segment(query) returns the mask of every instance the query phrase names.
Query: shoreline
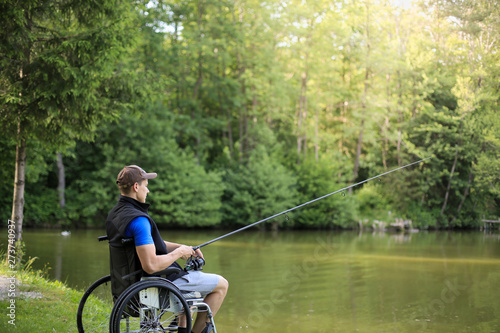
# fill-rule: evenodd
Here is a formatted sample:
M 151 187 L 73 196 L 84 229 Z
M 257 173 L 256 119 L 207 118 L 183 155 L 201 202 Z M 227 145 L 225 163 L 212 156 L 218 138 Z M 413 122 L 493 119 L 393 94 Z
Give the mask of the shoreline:
M 12 274 L 3 263 L 0 267 L 0 306 L 7 311 L 0 322 L 0 332 L 59 332 L 64 333 L 77 332 L 76 318 L 77 308 L 83 292 L 73 289 L 58 281 L 53 281 L 44 277 L 42 271 L 26 270 L 20 270 Z

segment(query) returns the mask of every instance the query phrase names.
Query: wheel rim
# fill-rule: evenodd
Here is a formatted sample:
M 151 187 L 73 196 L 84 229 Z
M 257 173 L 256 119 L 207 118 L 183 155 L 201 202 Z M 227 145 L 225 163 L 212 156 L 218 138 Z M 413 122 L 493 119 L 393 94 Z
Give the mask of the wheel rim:
M 129 291 L 124 292 L 113 311 L 111 325 L 113 333 L 122 332 L 177 332 L 178 318 L 183 315 L 185 319 L 189 328 L 191 324 L 191 319 L 189 310 L 185 300 L 174 286 L 174 289 L 167 283 L 159 281 L 146 281 L 138 284 Z
M 88 288 L 81 299 L 77 313 L 77 325 L 79 333 L 84 333 L 105 332 L 109 327 L 109 321 L 112 309 L 113 309 L 113 302 L 112 298 L 110 276 L 108 275 L 98 280 Z

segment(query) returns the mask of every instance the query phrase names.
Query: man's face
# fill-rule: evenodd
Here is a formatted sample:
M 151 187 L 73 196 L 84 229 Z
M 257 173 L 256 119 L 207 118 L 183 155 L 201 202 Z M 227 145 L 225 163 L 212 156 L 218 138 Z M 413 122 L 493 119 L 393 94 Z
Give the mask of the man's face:
M 138 184 L 138 188 L 136 196 L 137 196 L 137 200 L 145 204 L 147 195 L 149 193 L 149 189 L 147 188 L 148 184 L 148 179 L 144 180 L 140 183 L 136 183 Z

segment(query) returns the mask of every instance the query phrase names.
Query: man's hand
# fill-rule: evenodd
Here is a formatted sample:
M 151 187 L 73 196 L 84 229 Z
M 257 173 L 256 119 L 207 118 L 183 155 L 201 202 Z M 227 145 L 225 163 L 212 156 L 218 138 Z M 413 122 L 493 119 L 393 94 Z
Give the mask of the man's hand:
M 180 246 L 176 248 L 173 252 L 174 252 L 181 258 L 185 260 L 189 259 L 190 257 L 195 255 L 195 252 L 191 246 L 184 245 L 180 245 Z
M 204 259 L 203 255 L 200 249 L 198 248 L 199 249 L 195 250 L 195 256 L 198 256 Z

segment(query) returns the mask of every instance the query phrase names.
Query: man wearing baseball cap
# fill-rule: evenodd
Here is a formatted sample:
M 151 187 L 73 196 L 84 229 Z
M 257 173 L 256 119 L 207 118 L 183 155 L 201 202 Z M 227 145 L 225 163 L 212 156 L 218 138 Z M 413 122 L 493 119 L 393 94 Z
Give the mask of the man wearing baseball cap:
M 215 315 L 222 303 L 227 292 L 228 286 L 228 281 L 219 275 L 195 271 L 185 272 L 175 260 L 182 259 L 186 260 L 192 256 L 204 256 L 198 248 L 195 252 L 190 246 L 164 241 L 161 236 L 156 224 L 148 213 L 149 204 L 145 203 L 148 192 L 148 181 L 157 177 L 157 173 L 148 173 L 135 164 L 124 167 L 119 173 L 116 182 L 120 191 L 120 196 L 116 205 L 110 212 L 106 221 L 106 227 L 110 248 L 110 258 L 111 284 L 112 292 L 115 299 L 130 285 L 140 280 L 141 275 L 151 275 L 169 268 L 178 268 L 175 273 L 171 273 L 165 277 L 174 283 L 179 289 L 200 292 Z M 192 332 L 197 333 L 211 332 L 213 328 L 207 320 L 206 312 L 198 313 Z M 123 238 L 133 238 L 133 245 L 122 244 Z M 183 328 L 179 328 L 179 333 L 183 333 Z M 129 278 L 123 279 L 124 275 Z

